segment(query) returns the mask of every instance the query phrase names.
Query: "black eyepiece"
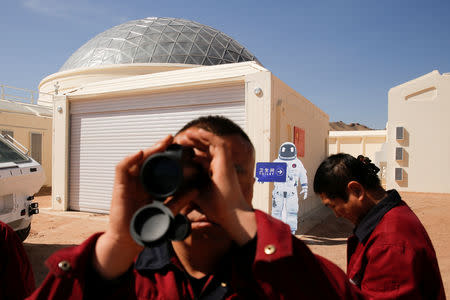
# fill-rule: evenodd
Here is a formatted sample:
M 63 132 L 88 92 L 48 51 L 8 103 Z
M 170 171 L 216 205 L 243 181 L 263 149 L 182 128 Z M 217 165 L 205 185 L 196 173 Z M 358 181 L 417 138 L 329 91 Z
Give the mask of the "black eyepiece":
M 200 187 L 209 181 L 209 177 L 200 165 L 193 160 L 195 155 L 192 147 L 186 147 L 176 144 L 172 144 L 163 152 L 154 154 L 147 159 L 141 167 L 140 176 L 141 182 L 149 194 L 157 200 L 162 200 L 174 194 L 178 191 L 184 188 L 191 188 Z

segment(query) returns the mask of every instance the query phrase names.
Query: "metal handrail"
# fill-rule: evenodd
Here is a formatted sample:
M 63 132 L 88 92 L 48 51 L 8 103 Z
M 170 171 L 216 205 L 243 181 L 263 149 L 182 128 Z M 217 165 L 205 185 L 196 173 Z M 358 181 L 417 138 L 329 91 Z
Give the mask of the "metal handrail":
M 21 102 L 33 104 L 38 104 L 38 101 L 47 106 L 52 106 L 52 101 L 40 100 L 40 95 L 48 95 L 53 96 L 52 94 L 21 88 L 11 86 L 2 84 L 0 84 L 0 100 L 5 100 L 17 102 Z M 11 91 L 15 91 L 24 92 L 26 96 L 12 94 Z

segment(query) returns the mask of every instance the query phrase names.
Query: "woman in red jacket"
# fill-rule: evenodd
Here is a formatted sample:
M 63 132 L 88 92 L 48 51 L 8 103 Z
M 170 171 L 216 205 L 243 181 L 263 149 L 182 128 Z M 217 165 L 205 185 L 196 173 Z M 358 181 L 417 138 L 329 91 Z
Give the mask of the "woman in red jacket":
M 338 217 L 343 217 L 349 220 L 355 225 L 354 234 L 348 240 L 347 255 L 348 259 L 347 274 L 351 283 L 359 288 L 364 296 L 371 299 L 445 299 L 445 294 L 435 252 L 430 239 L 425 229 L 417 217 L 402 199 L 396 190 L 385 191 L 381 185 L 377 173 L 379 169 L 367 159 L 359 160 L 350 155 L 341 153 L 328 157 L 319 167 L 314 178 L 314 191 L 319 194 L 324 204 L 332 209 Z

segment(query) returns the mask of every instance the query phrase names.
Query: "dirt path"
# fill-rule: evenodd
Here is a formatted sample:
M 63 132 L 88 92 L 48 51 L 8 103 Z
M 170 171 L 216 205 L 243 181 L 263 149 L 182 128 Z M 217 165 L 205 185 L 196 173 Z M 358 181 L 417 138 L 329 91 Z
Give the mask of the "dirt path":
M 47 273 L 44 261 L 55 251 L 61 248 L 79 244 L 92 234 L 96 232 L 105 230 L 107 223 L 108 217 L 104 215 L 75 212 L 56 212 L 51 210 L 50 196 L 36 197 L 41 207 L 40 214 L 36 215 L 33 220 L 31 233 L 24 245 L 34 269 L 37 285 L 41 283 Z M 450 195 L 444 194 L 410 193 L 401 193 L 403 198 L 415 212 L 423 223 L 429 234 L 435 248 L 447 296 L 450 292 L 450 252 L 447 250 L 450 244 L 450 219 L 447 214 L 450 209 Z M 314 253 L 324 256 L 338 265 L 345 271 L 346 267 L 346 237 L 352 233 L 352 225 L 344 219 L 337 219 L 331 215 L 300 237 L 307 243 Z
M 37 286 L 39 286 L 47 274 L 48 270 L 45 264 L 45 260 L 55 251 L 65 247 L 77 245 L 81 243 L 93 233 L 105 230 L 108 222 L 108 216 L 104 215 L 87 213 L 73 212 L 57 212 L 51 210 L 51 203 L 50 196 L 43 196 L 34 198 L 39 202 L 41 212 L 33 217 L 31 231 L 29 237 L 25 240 L 24 245 L 26 251 L 32 264 Z

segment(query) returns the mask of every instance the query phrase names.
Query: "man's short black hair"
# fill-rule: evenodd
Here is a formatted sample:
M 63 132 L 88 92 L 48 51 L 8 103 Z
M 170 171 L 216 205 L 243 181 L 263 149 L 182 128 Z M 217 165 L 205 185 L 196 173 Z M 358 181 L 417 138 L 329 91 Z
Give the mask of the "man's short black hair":
M 330 156 L 322 162 L 316 172 L 314 180 L 314 192 L 317 194 L 324 194 L 331 199 L 340 198 L 347 200 L 348 196 L 347 191 L 347 184 L 351 181 L 358 181 L 365 189 L 372 190 L 381 188 L 381 183 L 376 170 L 370 166 L 350 155 L 344 153 L 340 153 Z
M 239 135 L 250 144 L 253 149 L 253 144 L 248 136 L 241 127 L 229 119 L 223 116 L 213 115 L 203 116 L 195 119 L 189 122 L 185 125 L 178 131 L 176 135 L 192 127 L 201 128 L 213 133 L 218 136 Z

